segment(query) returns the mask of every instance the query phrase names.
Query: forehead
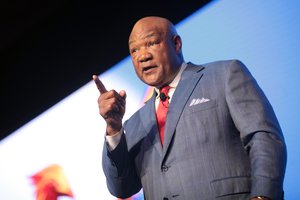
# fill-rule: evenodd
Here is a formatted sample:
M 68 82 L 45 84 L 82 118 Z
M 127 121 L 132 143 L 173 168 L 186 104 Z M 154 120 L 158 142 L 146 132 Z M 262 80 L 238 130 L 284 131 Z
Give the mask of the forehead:
M 148 24 L 142 23 L 144 24 L 139 24 L 136 26 L 134 28 L 130 35 L 129 40 L 129 45 L 136 42 L 141 41 L 146 39 L 156 37 L 154 38 L 161 37 L 162 37 L 166 35 L 166 31 L 160 26 L 155 24 Z

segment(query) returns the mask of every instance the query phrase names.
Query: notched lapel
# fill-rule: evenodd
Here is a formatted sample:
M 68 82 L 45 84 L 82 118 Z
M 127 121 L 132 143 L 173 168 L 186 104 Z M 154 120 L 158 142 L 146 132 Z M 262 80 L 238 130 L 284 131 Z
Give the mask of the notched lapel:
M 157 122 L 155 114 L 155 100 L 156 94 L 154 90 L 152 97 L 147 101 L 147 102 L 145 106 L 140 111 L 140 115 L 141 121 L 145 130 L 147 134 L 147 137 L 155 147 L 159 153 L 160 156 L 162 156 L 162 148 L 160 139 L 159 135 Z
M 163 152 L 163 156 L 165 156 L 168 149 L 174 133 L 179 119 L 184 108 L 189 98 L 196 86 L 199 81 L 203 75 L 202 69 L 203 71 L 204 67 L 202 66 L 196 66 L 190 63 L 189 62 L 187 67 L 183 73 L 180 81 L 173 95 L 171 103 L 170 103 L 168 112 L 166 125 L 165 128 L 165 136 Z

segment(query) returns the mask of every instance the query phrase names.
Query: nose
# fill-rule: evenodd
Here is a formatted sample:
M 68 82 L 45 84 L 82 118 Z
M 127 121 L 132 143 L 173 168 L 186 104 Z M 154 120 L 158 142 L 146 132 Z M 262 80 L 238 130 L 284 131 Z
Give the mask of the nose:
M 138 60 L 140 62 L 146 62 L 152 59 L 152 54 L 150 53 L 145 49 L 141 49 L 139 53 Z

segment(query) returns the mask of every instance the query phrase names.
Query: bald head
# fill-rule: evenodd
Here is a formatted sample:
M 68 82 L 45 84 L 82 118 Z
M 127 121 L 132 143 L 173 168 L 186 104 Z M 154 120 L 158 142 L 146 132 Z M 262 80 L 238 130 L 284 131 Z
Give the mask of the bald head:
M 154 16 L 149 16 L 147 17 L 142 18 L 136 22 L 131 32 L 129 39 L 129 44 L 135 40 L 137 38 L 133 38 L 137 35 L 140 35 L 141 32 L 144 32 L 152 30 L 154 31 L 162 37 L 178 35 L 177 34 L 176 30 L 173 24 L 168 19 L 160 17 Z

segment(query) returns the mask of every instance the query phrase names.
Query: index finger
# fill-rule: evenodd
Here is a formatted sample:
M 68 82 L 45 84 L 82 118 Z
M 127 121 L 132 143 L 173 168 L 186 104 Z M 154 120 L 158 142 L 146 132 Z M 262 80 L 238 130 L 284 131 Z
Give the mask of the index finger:
M 106 89 L 105 87 L 98 77 L 99 76 L 93 75 L 93 79 L 100 93 L 102 94 L 108 91 Z

